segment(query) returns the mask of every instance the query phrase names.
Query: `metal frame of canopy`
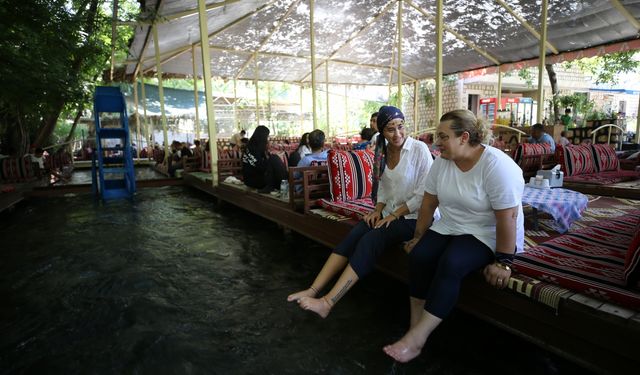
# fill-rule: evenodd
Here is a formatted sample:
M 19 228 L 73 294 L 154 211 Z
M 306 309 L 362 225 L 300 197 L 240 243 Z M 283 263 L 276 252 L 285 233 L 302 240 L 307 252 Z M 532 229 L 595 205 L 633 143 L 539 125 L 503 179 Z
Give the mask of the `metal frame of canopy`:
M 335 66 L 341 65 L 374 70 L 388 69 L 388 86 L 392 86 L 395 76 L 399 100 L 402 104 L 403 84 L 413 84 L 417 93 L 417 83 L 424 79 L 435 79 L 435 119 L 442 115 L 442 99 L 443 75 L 462 65 L 445 70 L 443 64 L 445 43 L 459 43 L 464 49 L 452 47 L 454 58 L 464 58 L 471 51 L 490 63 L 485 65 L 485 71 L 496 70 L 500 73 L 514 67 L 522 66 L 500 57 L 491 43 L 484 43 L 476 36 L 462 33 L 463 20 L 473 26 L 475 21 L 468 19 L 462 10 L 455 8 L 456 0 L 447 0 L 450 6 L 445 14 L 444 0 L 355 0 L 343 2 L 358 5 L 370 5 L 373 13 L 355 27 L 346 39 L 341 40 L 330 49 L 324 47 L 324 52 L 317 56 L 315 27 L 320 24 L 315 20 L 316 0 L 224 0 L 214 1 L 198 0 L 198 8 L 186 9 L 182 0 L 152 0 L 147 2 L 156 8 L 149 19 L 134 24 L 140 28 L 138 35 L 146 34 L 135 60 L 128 60 L 127 64 L 134 64 L 132 75 L 135 82 L 139 75 L 155 70 L 158 78 L 166 155 L 168 146 L 162 89 L 162 66 L 191 53 L 191 72 L 181 71 L 185 75 L 200 76 L 204 77 L 208 128 L 215 141 L 216 130 L 213 115 L 213 105 L 211 93 L 211 50 L 248 56 L 234 75 L 226 78 L 241 79 L 252 79 L 257 83 L 262 73 L 258 66 L 258 57 L 310 60 L 309 70 L 303 77 L 286 80 L 303 86 L 310 77 L 311 85 L 314 128 L 317 128 L 317 110 L 316 106 L 317 70 L 324 64 L 324 82 L 327 86 L 328 99 L 329 63 Z M 542 98 L 544 65 L 547 49 L 557 56 L 561 49 L 547 39 L 549 0 L 541 0 L 539 19 L 526 12 L 536 1 L 518 0 L 495 0 L 484 2 L 479 5 L 503 12 L 501 20 L 508 14 L 512 22 L 524 29 L 523 40 L 537 40 L 538 48 L 537 61 L 538 69 L 538 96 Z M 410 11 L 429 21 L 417 26 L 425 28 L 427 24 L 435 29 L 435 75 L 418 77 L 415 73 L 407 72 L 403 64 L 406 60 L 403 52 L 404 19 Z M 394 36 L 390 64 L 384 64 L 349 60 L 339 56 L 368 31 L 390 17 L 395 4 L 397 5 Z M 640 14 L 640 1 L 636 0 L 583 0 L 609 15 L 617 11 L 617 24 L 613 21 L 620 31 L 618 37 L 634 48 L 639 48 L 637 36 L 640 24 L 633 14 Z M 265 48 L 282 28 L 286 21 L 302 13 L 309 18 L 308 29 L 309 55 L 300 52 L 292 53 L 269 50 Z M 255 38 L 246 49 L 235 44 L 233 48 L 212 44 L 211 40 L 244 23 L 250 23 L 261 13 L 277 8 L 283 11 L 277 21 L 255 27 L 263 27 L 262 32 L 252 34 L 263 38 Z M 193 41 L 161 53 L 158 27 L 185 27 L 194 15 L 198 16 L 199 38 L 186 37 Z M 214 16 L 208 14 L 209 11 L 222 12 L 227 22 L 210 32 L 210 25 Z M 195 62 L 197 47 L 201 49 L 202 73 L 198 74 Z M 154 46 L 153 56 L 145 56 L 151 34 L 153 34 Z M 253 77 L 242 77 L 245 73 L 249 74 L 249 64 L 254 61 Z M 613 41 L 610 37 L 597 39 L 601 45 Z M 445 24 L 445 17 L 455 13 L 461 16 L 457 19 L 446 18 L 450 22 Z M 117 1 L 114 1 L 114 26 L 117 22 Z M 575 13 L 586 19 L 586 10 L 581 9 Z M 415 28 L 407 27 L 407 33 L 417 35 Z M 538 106 L 538 118 L 542 117 L 543 106 Z M 555 7 L 565 6 L 564 10 L 571 9 L 562 4 L 555 1 Z M 566 45 L 566 38 L 557 38 L 562 45 Z M 500 92 L 501 74 L 498 74 L 498 92 Z M 239 10 L 234 16 L 228 16 L 233 10 Z M 264 72 L 265 81 L 269 81 L 268 72 Z M 164 4 L 168 10 L 166 14 L 162 14 Z M 133 41 L 132 50 L 140 43 Z M 445 31 L 453 38 L 445 39 Z M 256 83 L 256 104 L 258 101 L 258 92 Z M 146 66 L 152 59 L 156 64 Z M 416 51 L 405 51 L 409 56 Z M 530 67 L 533 60 L 524 63 Z M 334 0 L 324 0 L 333 5 Z M 539 23 L 539 33 L 534 23 Z M 629 30 L 635 31 L 635 35 L 630 35 Z M 328 22 L 326 17 L 320 22 Z M 202 45 L 201 40 L 209 41 Z M 315 63 L 318 56 L 320 63 Z M 306 29 L 307 25 L 299 28 Z M 450 63 L 450 56 L 446 56 Z

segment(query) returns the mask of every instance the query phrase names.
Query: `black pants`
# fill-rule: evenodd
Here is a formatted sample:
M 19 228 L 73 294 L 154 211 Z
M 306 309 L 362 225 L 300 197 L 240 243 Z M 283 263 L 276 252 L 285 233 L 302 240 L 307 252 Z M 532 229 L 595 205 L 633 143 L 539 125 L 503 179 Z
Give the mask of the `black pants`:
M 370 228 L 364 221 L 359 222 L 336 248 L 333 253 L 347 257 L 351 266 L 360 279 L 368 274 L 374 269 L 375 263 L 378 257 L 385 249 L 389 247 L 411 239 L 414 234 L 416 223 L 416 219 L 407 219 L 401 218 L 391 222 L 389 226 L 375 229 Z
M 425 300 L 425 310 L 443 320 L 451 311 L 457 302 L 462 279 L 471 272 L 482 268 L 494 260 L 494 254 L 490 248 L 472 235 L 443 235 L 429 229 L 409 254 L 410 262 L 410 296 Z
M 265 184 L 265 188 L 269 188 L 273 190 L 276 190 L 280 188 L 280 184 L 283 179 L 286 180 L 288 179 L 287 171 L 282 160 L 278 156 L 271 154 L 268 161 L 265 172 L 264 178 Z

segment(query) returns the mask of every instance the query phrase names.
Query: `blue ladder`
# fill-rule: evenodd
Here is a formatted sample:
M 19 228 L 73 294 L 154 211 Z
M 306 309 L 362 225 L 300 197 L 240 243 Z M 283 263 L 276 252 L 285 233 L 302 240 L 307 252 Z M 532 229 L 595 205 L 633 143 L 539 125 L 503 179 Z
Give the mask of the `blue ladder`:
M 127 112 L 124 96 L 117 87 L 98 86 L 95 91 L 94 102 L 94 115 L 96 132 L 97 156 L 93 158 L 92 171 L 93 191 L 99 193 L 103 200 L 126 198 L 132 198 L 136 190 L 135 175 Z M 119 113 L 120 121 L 119 127 L 104 127 L 101 122 L 101 113 Z

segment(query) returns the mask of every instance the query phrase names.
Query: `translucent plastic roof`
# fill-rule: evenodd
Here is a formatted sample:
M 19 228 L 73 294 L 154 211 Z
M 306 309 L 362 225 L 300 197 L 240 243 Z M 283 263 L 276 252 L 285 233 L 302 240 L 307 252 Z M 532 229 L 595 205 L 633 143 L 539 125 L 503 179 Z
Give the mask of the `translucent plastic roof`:
M 207 2 L 208 28 L 212 75 L 227 78 L 252 79 L 309 83 L 311 79 L 309 0 L 215 0 Z M 325 61 L 329 60 L 328 79 L 331 83 L 380 84 L 396 83 L 398 79 L 397 28 L 398 0 L 316 0 L 314 13 L 316 72 L 316 82 L 326 82 Z M 539 39 L 522 22 L 539 31 L 541 0 L 444 0 L 443 69 L 448 74 L 536 58 L 539 53 Z M 578 50 L 638 38 L 638 28 L 607 0 L 549 0 L 548 17 L 548 55 Z M 191 46 L 196 44 L 196 74 L 201 74 L 200 39 L 198 15 L 194 10 L 195 1 L 175 0 L 147 0 L 147 14 L 152 14 L 158 3 L 158 39 L 164 73 L 189 76 L 193 74 Z M 402 82 L 435 77 L 435 0 L 402 0 Z M 127 73 L 132 75 L 142 54 L 142 71 L 156 70 L 153 36 L 147 23 L 137 27 L 127 64 Z M 619 0 L 627 12 L 637 20 L 640 16 L 640 0 Z M 257 70 L 254 58 L 257 52 Z

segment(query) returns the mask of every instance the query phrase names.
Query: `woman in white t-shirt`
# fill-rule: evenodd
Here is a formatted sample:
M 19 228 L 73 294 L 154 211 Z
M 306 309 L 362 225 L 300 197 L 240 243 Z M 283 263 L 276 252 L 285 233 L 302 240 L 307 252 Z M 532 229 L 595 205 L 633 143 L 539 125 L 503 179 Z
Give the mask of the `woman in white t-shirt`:
M 373 211 L 364 216 L 363 220 L 355 226 L 343 241 L 334 250 L 309 288 L 290 295 L 286 298 L 290 302 L 296 301 L 302 309 L 312 311 L 324 318 L 328 315 L 333 307 L 357 281 L 373 270 L 378 256 L 387 248 L 411 239 L 415 232 L 417 215 L 425 189 L 426 179 L 433 160 L 425 144 L 405 136 L 404 116 L 399 109 L 391 106 L 382 106 L 378 114 L 377 123 L 380 133 L 384 138 L 378 146 L 377 154 L 381 157 L 376 175 L 380 180 L 377 202 Z M 340 272 L 340 277 L 328 293 L 319 298 L 318 293 Z
M 443 115 L 437 130 L 437 143 L 442 155 L 436 159 L 427 179 L 425 192 L 414 237 L 404 246 L 410 257 L 410 287 L 411 319 L 410 330 L 398 342 L 383 348 L 388 355 L 401 362 L 407 362 L 419 355 L 429 335 L 450 312 L 456 304 L 462 279 L 471 272 L 482 269 L 486 282 L 499 289 L 506 287 L 511 274 L 510 266 L 516 251 L 522 251 L 524 239 L 524 225 L 521 200 L 524 188 L 522 172 L 512 159 L 503 152 L 483 143 L 489 137 L 489 131 L 485 124 L 468 110 L 456 110 Z M 441 219 L 429 227 L 436 206 L 440 210 Z

